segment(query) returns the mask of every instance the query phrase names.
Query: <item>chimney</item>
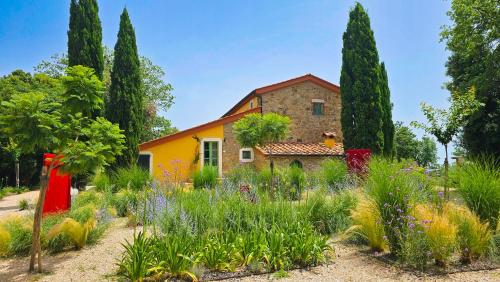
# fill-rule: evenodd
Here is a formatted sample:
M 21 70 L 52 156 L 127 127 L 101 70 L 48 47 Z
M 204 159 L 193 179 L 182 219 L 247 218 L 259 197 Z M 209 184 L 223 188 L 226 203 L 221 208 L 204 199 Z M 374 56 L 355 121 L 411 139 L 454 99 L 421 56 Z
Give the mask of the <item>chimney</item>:
M 334 147 L 336 143 L 335 139 L 336 135 L 334 132 L 324 132 L 322 135 L 324 139 L 324 143 L 328 148 L 332 148 Z

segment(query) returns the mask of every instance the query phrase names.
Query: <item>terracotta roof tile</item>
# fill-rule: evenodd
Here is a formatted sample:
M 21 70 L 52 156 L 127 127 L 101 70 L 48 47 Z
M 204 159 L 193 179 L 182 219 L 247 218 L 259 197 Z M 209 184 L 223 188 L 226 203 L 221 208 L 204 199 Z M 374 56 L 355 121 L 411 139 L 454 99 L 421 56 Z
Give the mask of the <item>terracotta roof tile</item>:
M 340 155 L 344 154 L 343 145 L 342 143 L 338 143 L 332 148 L 327 147 L 324 143 L 311 143 L 289 142 L 283 142 L 279 143 L 274 143 L 261 147 L 257 147 L 257 149 L 267 156 L 269 151 L 271 151 L 273 155 L 300 155 L 323 156 L 327 156 Z

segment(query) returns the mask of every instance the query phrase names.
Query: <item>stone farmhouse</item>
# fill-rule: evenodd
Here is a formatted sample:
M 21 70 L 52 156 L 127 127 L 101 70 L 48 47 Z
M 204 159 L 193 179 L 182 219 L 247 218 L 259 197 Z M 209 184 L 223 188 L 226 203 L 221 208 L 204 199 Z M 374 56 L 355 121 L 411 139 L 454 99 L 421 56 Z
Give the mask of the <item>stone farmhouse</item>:
M 165 179 L 181 181 L 189 180 L 195 170 L 201 169 L 206 165 L 217 166 L 220 176 L 239 165 L 252 165 L 259 168 L 269 165 L 268 152 L 272 152 L 274 162 L 276 166 L 288 166 L 294 164 L 309 170 L 316 168 L 324 159 L 343 155 L 342 135 L 340 119 L 341 109 L 340 87 L 313 75 L 308 74 L 303 76 L 255 89 L 242 99 L 219 119 L 163 137 L 140 144 L 139 164 L 148 169 L 157 180 Z M 272 112 L 288 116 L 291 120 L 290 130 L 287 140 L 279 143 L 270 144 L 263 148 L 242 148 L 238 143 L 233 133 L 232 127 L 235 122 L 250 113 L 269 113 Z

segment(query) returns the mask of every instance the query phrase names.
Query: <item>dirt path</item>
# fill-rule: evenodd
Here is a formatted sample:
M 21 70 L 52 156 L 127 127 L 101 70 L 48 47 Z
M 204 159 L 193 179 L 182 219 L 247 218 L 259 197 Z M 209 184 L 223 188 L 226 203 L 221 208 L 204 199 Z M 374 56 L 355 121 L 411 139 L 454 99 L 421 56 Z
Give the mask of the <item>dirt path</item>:
M 292 281 L 296 282 L 303 281 L 376 281 L 464 281 L 470 282 L 477 281 L 500 281 L 500 269 L 489 271 L 464 272 L 443 276 L 434 276 L 420 277 L 385 263 L 367 255 L 360 254 L 359 250 L 352 247 L 341 245 L 337 245 L 336 250 L 338 257 L 332 264 L 313 268 L 309 270 L 295 270 L 288 273 L 289 277 L 278 280 L 283 282 Z M 260 275 L 258 276 L 251 276 L 240 279 L 234 279 L 229 281 L 242 281 L 246 282 L 255 281 L 267 281 L 274 278 L 272 275 Z
M 0 219 L 11 214 L 25 214 L 30 211 L 19 211 L 19 201 L 26 199 L 29 203 L 33 205 L 38 197 L 39 191 L 31 191 L 25 193 L 7 196 L 0 200 Z
M 0 281 L 48 281 L 52 282 L 61 281 L 102 281 L 117 280 L 112 276 L 116 271 L 116 260 L 121 256 L 123 249 L 121 244 L 126 239 L 130 240 L 133 236 L 133 229 L 126 227 L 127 218 L 120 218 L 115 221 L 98 244 L 94 246 L 86 247 L 82 250 L 78 251 L 69 251 L 54 255 L 43 255 L 43 263 L 46 273 L 39 275 L 28 275 L 27 270 L 29 263 L 29 258 L 22 258 L 0 259 Z

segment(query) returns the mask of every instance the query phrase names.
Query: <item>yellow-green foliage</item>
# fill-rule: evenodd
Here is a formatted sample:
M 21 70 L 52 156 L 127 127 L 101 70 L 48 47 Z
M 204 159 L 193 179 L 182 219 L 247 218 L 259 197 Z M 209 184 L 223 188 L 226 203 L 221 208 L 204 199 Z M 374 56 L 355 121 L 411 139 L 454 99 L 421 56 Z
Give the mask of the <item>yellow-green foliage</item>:
M 10 242 L 7 253 L 9 254 L 22 255 L 27 254 L 31 248 L 32 226 L 32 219 L 18 215 L 11 215 L 0 221 L 0 228 L 3 228 L 10 236 Z
M 492 233 L 488 223 L 481 223 L 480 218 L 464 206 L 459 206 L 452 203 L 447 203 L 444 208 L 444 212 L 453 223 L 458 227 L 458 244 L 461 251 L 462 259 L 463 262 L 470 262 L 483 256 L 487 252 L 492 237 Z
M 433 257 L 437 264 L 442 264 L 444 265 L 451 255 L 456 245 L 457 235 L 457 228 L 448 218 L 445 214 L 441 214 L 430 205 L 421 204 L 414 207 L 415 218 L 420 222 L 424 229 Z
M 354 225 L 346 231 L 348 233 L 361 235 L 368 243 L 371 248 L 376 251 L 383 251 L 387 250 L 387 244 L 384 238 L 384 228 L 382 224 L 380 212 L 375 202 L 362 196 L 357 206 L 352 212 L 351 217 Z
M 9 232 L 1 226 L 0 227 L 0 257 L 3 256 L 7 255 L 9 250 L 11 240 L 11 236 Z
M 75 220 L 71 218 L 66 218 L 61 223 L 56 225 L 48 231 L 47 236 L 49 240 L 53 238 L 59 234 L 64 234 L 70 238 L 78 249 L 81 249 L 86 243 L 89 232 L 94 228 L 96 223 L 93 217 L 83 224 L 82 224 Z

